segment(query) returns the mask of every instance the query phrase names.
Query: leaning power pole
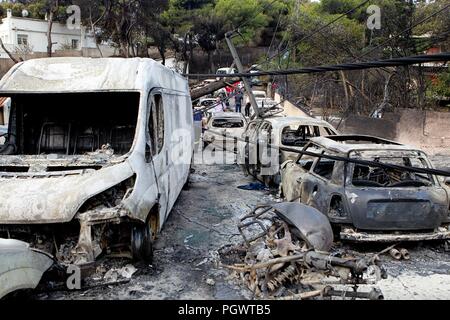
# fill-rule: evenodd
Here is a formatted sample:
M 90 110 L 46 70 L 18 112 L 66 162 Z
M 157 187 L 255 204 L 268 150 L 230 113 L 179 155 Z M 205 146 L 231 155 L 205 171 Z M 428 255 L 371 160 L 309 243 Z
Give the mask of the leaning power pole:
M 245 71 L 242 64 L 238 54 L 231 39 L 233 34 L 233 32 L 229 32 L 225 34 L 225 39 L 233 58 L 239 73 L 245 73 Z M 257 118 L 259 117 L 259 112 L 255 97 L 254 96 L 247 77 L 246 78 L 245 76 L 241 78 L 244 84 L 244 87 L 249 97 L 251 105 L 254 111 Z

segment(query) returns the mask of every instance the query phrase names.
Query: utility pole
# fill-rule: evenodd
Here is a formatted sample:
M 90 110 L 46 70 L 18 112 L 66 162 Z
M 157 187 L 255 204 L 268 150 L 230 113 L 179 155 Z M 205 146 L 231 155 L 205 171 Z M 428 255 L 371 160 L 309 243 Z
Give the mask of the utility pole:
M 239 73 L 245 73 L 245 71 L 242 64 L 237 52 L 232 42 L 231 38 L 233 34 L 232 32 L 229 32 L 225 34 L 225 39 L 233 58 Z M 242 82 L 243 80 L 245 90 L 246 90 L 250 100 L 251 106 L 252 106 L 254 111 L 257 118 L 259 117 L 259 112 L 257 103 L 252 91 L 247 77 L 242 77 Z

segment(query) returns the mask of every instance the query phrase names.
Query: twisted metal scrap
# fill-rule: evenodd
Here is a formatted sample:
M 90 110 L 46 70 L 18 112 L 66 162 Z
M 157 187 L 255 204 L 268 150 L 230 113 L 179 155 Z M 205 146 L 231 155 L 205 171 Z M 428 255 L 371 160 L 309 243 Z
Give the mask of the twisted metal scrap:
M 282 295 L 289 285 L 300 285 L 310 289 L 309 291 L 298 293 L 292 293 L 288 296 L 278 297 L 276 299 L 304 299 L 316 297 L 335 296 L 339 293 L 344 297 L 377 299 L 382 298 L 382 293 L 373 291 L 370 294 L 356 291 L 344 296 L 341 291 L 335 290 L 331 287 L 325 286 L 322 280 L 330 276 L 335 276 L 340 280 L 336 283 L 357 285 L 367 283 L 367 280 L 363 279 L 363 273 L 368 271 L 369 267 L 377 267 L 378 255 L 386 251 L 386 249 L 382 252 L 371 257 L 355 258 L 356 257 L 344 258 L 335 254 L 320 252 L 310 249 L 303 240 L 293 239 L 289 226 L 271 211 L 272 207 L 268 205 L 263 205 L 255 208 L 248 214 L 242 218 L 238 228 L 244 240 L 247 251 L 244 264 L 221 265 L 237 272 L 248 288 L 258 297 L 273 298 L 277 295 Z M 255 225 L 262 231 L 253 230 L 254 236 L 248 229 Z M 272 225 L 267 225 L 268 220 Z

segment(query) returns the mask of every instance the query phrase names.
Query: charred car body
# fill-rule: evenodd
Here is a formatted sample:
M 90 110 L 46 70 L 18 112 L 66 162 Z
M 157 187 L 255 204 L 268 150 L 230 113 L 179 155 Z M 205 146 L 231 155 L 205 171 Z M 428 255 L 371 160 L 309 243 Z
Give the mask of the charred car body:
M 6 143 L 0 149 L 0 238 L 18 239 L 29 243 L 30 247 L 50 253 L 62 264 L 83 264 L 93 262 L 100 252 L 126 249 L 134 258 L 150 260 L 152 255 L 152 242 L 160 231 L 184 184 L 188 178 L 193 148 L 193 116 L 187 81 L 179 75 L 151 59 L 123 59 L 54 58 L 30 60 L 16 65 L 0 81 L 0 93 L 13 99 Z
M 247 122 L 246 118 L 244 117 L 242 113 L 234 112 L 215 112 L 210 118 L 207 125 L 208 130 L 205 131 L 203 138 L 204 143 L 208 144 L 212 143 L 223 149 L 226 149 L 227 143 L 235 149 L 236 147 L 235 143 L 237 138 L 241 136 L 246 126 Z
M 450 235 L 449 224 L 450 220 L 448 194 L 441 185 L 436 176 L 429 174 L 415 173 L 404 170 L 334 160 L 323 157 L 312 157 L 302 154 L 295 160 L 289 160 L 282 164 L 281 175 L 281 190 L 287 201 L 297 201 L 312 206 L 327 216 L 339 233 L 341 239 L 356 241 L 394 241 L 448 239 Z M 433 168 L 425 153 L 414 148 L 379 138 L 367 136 L 341 136 L 312 138 L 303 150 L 326 156 L 336 156 L 408 167 Z
M 238 149 L 239 161 L 242 166 L 244 171 L 256 177 L 260 178 L 268 185 L 279 182 L 279 165 L 289 159 L 295 159 L 298 155 L 297 153 L 269 148 L 262 149 L 268 145 L 287 147 L 297 150 L 301 150 L 310 138 L 324 136 L 335 135 L 338 133 L 328 122 L 309 117 L 290 117 L 275 116 L 273 117 L 256 119 L 248 123 L 245 131 L 242 135 L 242 139 L 238 144 Z M 262 158 L 264 153 L 269 153 L 267 160 Z M 268 161 L 269 158 L 275 161 Z M 279 152 L 276 156 L 275 151 Z

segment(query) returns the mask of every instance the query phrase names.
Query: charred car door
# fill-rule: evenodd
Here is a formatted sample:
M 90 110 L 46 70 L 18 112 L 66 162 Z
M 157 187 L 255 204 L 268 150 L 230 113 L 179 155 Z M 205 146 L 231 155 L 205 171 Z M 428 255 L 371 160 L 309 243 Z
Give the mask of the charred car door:
M 258 130 L 257 142 L 257 166 L 256 173 L 262 176 L 268 176 L 278 173 L 279 163 L 273 163 L 276 159 L 272 159 L 272 152 L 276 152 L 269 147 L 272 143 L 272 126 L 270 122 L 263 122 Z M 275 169 L 271 168 L 275 165 Z
M 314 158 L 306 155 L 301 154 L 295 162 L 291 160 L 284 162 L 281 166 L 281 188 L 284 195 L 287 201 L 293 201 L 299 199 L 301 195 L 302 191 L 302 185 L 304 180 L 307 176 L 315 160 Z M 317 149 L 317 147 L 311 143 L 308 143 L 302 151 L 313 151 Z
M 331 210 L 337 210 L 336 206 L 342 209 L 343 205 L 342 201 L 344 189 L 343 184 L 344 179 L 343 168 L 343 163 L 335 160 L 323 157 L 319 157 L 314 163 L 308 175 L 303 179 L 301 189 L 301 202 L 317 209 L 328 216 Z M 327 152 L 322 152 L 323 155 L 333 155 Z
M 246 141 L 242 141 L 238 143 L 239 147 L 238 148 L 240 155 L 240 160 L 243 165 L 246 172 L 250 174 L 252 173 L 254 165 L 257 163 L 256 151 L 257 131 L 260 125 L 260 121 L 251 121 L 248 125 L 245 131 L 242 135 L 242 139 Z

